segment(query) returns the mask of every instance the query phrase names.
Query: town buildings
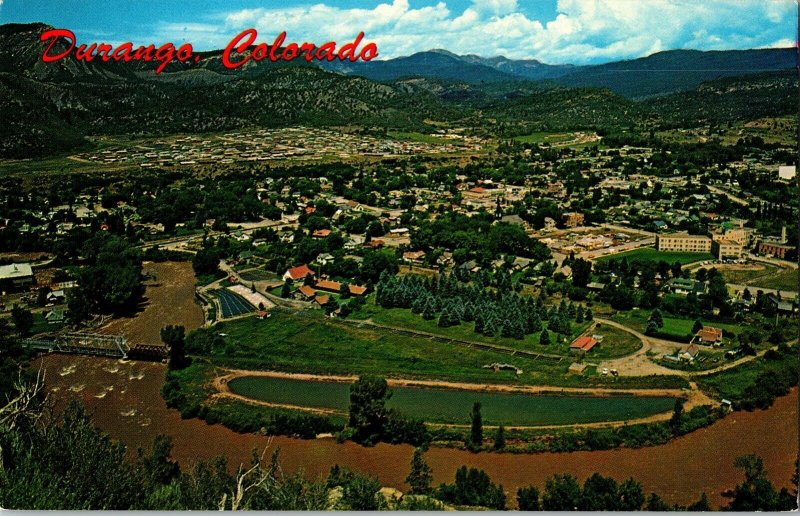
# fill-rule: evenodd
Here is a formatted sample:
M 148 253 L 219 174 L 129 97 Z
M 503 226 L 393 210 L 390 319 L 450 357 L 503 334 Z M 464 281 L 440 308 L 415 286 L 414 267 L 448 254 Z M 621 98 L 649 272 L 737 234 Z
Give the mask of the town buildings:
M 701 235 L 691 235 L 687 233 L 670 233 L 672 234 L 656 235 L 656 247 L 658 251 L 711 253 L 711 240 L 709 237 Z

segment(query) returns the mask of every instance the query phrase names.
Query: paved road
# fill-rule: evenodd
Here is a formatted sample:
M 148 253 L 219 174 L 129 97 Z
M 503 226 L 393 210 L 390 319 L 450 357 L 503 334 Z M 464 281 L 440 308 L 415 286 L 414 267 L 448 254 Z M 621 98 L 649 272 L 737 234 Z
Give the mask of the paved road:
M 796 262 L 761 256 L 757 256 L 752 254 L 748 254 L 747 257 L 748 259 L 753 261 L 766 263 L 786 268 L 797 269 L 799 268 L 799 264 Z
M 714 186 L 707 186 L 710 192 L 721 195 L 725 195 L 732 201 L 743 206 L 749 206 L 749 201 L 743 199 L 732 194 L 727 191 Z
M 614 231 L 636 234 L 644 236 L 651 237 L 655 238 L 655 233 L 649 232 L 644 230 L 636 229 L 625 226 L 616 225 L 607 223 L 602 223 L 600 227 Z
M 188 252 L 194 252 L 184 248 L 190 243 L 194 241 L 200 242 L 203 238 L 204 234 L 203 233 L 162 239 L 145 242 L 138 247 L 145 248 L 156 246 L 169 250 L 180 250 Z M 278 229 L 288 227 L 293 228 L 297 226 L 296 222 L 266 220 L 247 223 L 229 223 L 230 232 L 240 231 L 244 234 L 250 234 L 258 229 L 267 228 L 274 228 Z M 219 231 L 208 231 L 207 236 L 212 237 L 217 237 L 226 233 Z

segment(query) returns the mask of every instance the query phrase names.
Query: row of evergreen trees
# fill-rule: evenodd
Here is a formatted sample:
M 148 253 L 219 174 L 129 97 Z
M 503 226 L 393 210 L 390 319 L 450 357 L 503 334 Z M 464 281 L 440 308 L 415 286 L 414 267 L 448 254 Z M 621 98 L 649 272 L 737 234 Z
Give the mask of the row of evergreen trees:
M 448 327 L 466 323 L 473 323 L 475 332 L 487 336 L 499 336 L 518 339 L 545 330 L 566 335 L 572 334 L 572 321 L 579 324 L 594 318 L 591 309 L 562 300 L 558 307 L 546 307 L 541 297 L 522 296 L 512 291 L 490 290 L 474 284 L 464 284 L 451 275 L 441 274 L 437 277 L 407 276 L 399 277 L 383 274 L 376 288 L 376 303 L 385 308 L 406 308 L 428 320 L 438 319 L 439 327 Z

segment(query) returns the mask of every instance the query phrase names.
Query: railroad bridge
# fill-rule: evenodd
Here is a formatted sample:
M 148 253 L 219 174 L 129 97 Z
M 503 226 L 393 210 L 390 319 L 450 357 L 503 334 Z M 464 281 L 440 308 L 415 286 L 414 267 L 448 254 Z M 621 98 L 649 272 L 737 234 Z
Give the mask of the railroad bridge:
M 44 351 L 55 352 L 113 357 L 118 358 L 130 358 L 128 357 L 159 359 L 166 358 L 169 349 L 164 345 L 130 344 L 125 337 L 118 335 L 83 333 L 72 332 L 55 336 L 54 338 L 24 339 L 21 344 L 30 348 Z

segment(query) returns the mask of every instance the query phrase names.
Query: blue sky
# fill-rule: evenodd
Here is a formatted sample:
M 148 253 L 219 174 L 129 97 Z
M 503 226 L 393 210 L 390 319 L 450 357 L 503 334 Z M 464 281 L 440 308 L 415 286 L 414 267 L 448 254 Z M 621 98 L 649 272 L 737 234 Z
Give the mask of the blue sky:
M 640 57 L 662 50 L 681 48 L 713 50 L 795 46 L 798 7 L 795 0 L 285 0 L 187 0 L 181 1 L 149 0 L 0 0 L 0 23 L 39 21 L 74 31 L 80 42 L 118 43 L 130 40 L 137 44 L 190 41 L 198 51 L 221 48 L 243 29 L 255 26 L 259 31 L 259 41 L 270 42 L 279 31 L 287 30 L 289 40 L 322 43 L 331 39 L 343 43 L 361 31 L 378 44 L 381 58 L 395 57 L 433 48 L 443 48 L 459 53 L 475 53 L 483 56 L 504 55 L 510 58 L 533 58 L 548 63 L 588 64 Z

